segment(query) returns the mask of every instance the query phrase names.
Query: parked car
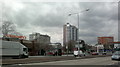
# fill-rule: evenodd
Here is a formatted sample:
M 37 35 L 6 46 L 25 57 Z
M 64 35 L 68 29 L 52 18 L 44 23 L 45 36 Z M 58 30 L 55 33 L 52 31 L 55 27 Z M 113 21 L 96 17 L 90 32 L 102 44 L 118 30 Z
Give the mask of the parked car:
M 54 53 L 51 51 L 47 52 L 46 51 L 46 55 L 51 56 L 53 56 Z
M 78 54 L 78 50 L 74 50 L 74 56 L 77 57 L 78 55 L 79 54 L 79 56 L 85 56 L 85 52 L 84 54 L 80 49 L 80 54 L 79 52 Z
M 52 51 L 46 52 L 47 55 L 52 56 L 62 56 L 62 51 L 63 50 L 59 49 L 56 51 Z
M 103 52 L 102 55 L 106 55 L 107 53 L 108 52 Z
M 113 60 L 120 60 L 120 51 L 115 51 L 117 52 L 114 52 L 111 58 Z
M 98 55 L 100 53 L 96 52 L 92 52 L 92 55 Z

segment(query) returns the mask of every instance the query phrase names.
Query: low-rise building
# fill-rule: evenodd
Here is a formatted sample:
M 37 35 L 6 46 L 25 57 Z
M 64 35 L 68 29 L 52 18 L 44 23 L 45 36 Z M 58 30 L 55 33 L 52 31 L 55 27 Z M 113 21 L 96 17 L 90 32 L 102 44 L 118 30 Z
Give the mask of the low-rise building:
M 46 45 L 47 43 L 47 45 L 50 44 L 50 36 L 46 35 L 43 35 L 39 33 L 33 33 L 29 35 L 29 40 L 32 41 L 36 41 L 37 43 L 44 44 Z
M 114 37 L 98 37 L 98 44 L 100 44 L 104 45 L 104 48 L 107 49 L 113 49 L 114 47 L 114 43 L 113 45 L 114 39 Z
M 44 53 L 49 49 L 45 49 L 49 46 L 50 42 L 51 44 L 50 40 L 50 36 L 46 35 L 43 35 L 39 33 L 33 33 L 29 35 L 29 40 L 32 41 L 36 42 L 38 46 L 39 50 L 38 54 L 40 55 L 44 55 Z

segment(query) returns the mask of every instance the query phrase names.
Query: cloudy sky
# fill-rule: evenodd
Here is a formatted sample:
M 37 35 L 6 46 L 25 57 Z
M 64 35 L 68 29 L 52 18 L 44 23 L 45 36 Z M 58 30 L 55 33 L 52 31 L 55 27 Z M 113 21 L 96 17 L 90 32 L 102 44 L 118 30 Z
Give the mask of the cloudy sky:
M 67 23 L 68 22 L 73 25 L 77 26 L 77 17 L 76 15 L 68 16 L 69 13 L 73 13 L 80 12 L 88 8 L 91 10 L 89 11 L 80 13 L 80 19 L 79 17 L 80 23 L 80 38 L 86 41 L 86 43 L 91 44 L 96 44 L 97 42 L 97 37 L 102 36 L 114 36 L 116 42 L 118 38 L 118 2 L 89 2 L 91 1 L 85 2 L 33 2 L 27 1 L 25 2 L 21 0 L 22 1 L 16 2 L 17 1 L 7 2 L 3 2 L 2 5 L 2 18 L 4 18 L 11 21 L 16 25 L 17 31 L 21 33 L 27 37 L 27 39 L 30 33 L 37 32 L 42 34 L 46 34 L 50 36 L 51 36 L 51 42 L 63 42 L 63 25 Z

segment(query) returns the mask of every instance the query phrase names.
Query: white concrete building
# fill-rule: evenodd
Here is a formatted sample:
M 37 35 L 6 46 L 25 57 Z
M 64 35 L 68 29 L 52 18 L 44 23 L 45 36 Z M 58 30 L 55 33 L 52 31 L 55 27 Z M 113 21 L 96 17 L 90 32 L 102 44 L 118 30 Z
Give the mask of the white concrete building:
M 78 28 L 74 26 L 69 24 L 68 22 L 65 26 L 64 24 L 63 35 L 63 44 L 65 44 L 72 40 L 73 41 L 77 41 L 78 39 Z
M 29 35 L 29 40 L 33 41 L 31 40 L 33 40 L 37 42 L 37 43 L 44 44 L 50 44 L 50 36 L 46 35 L 43 35 L 39 33 L 33 33 Z

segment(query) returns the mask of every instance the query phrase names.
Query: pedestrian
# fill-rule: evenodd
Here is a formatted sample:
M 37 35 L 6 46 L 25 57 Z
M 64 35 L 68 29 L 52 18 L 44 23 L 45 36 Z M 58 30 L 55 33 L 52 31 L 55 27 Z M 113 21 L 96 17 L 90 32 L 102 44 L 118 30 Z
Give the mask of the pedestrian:
M 58 53 L 58 52 L 56 50 L 55 55 L 56 57 Z

